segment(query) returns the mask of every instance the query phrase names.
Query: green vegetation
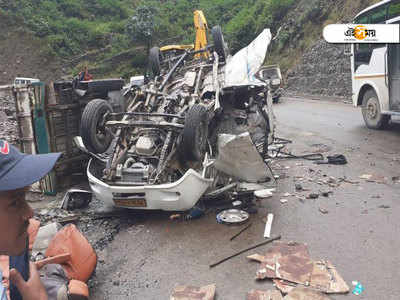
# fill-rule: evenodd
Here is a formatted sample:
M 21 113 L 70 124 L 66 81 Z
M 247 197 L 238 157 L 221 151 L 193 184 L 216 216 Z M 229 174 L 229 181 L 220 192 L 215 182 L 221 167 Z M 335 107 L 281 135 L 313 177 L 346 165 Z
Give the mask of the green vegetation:
M 193 43 L 194 39 L 193 12 L 196 9 L 202 9 L 210 26 L 221 25 L 230 48 L 233 53 L 249 43 L 266 27 L 271 28 L 273 35 L 281 28 L 279 35 L 272 45 L 272 51 L 267 58 L 270 62 L 283 64 L 285 69 L 290 67 L 312 43 L 316 39 L 320 38 L 322 27 L 326 22 L 335 22 L 351 10 L 356 10 L 367 5 L 361 0 L 339 1 L 335 4 L 328 4 L 323 0 L 188 0 L 4 0 L 0 0 L 0 16 L 14 21 L 12 26 L 31 33 L 48 45 L 49 53 L 67 62 L 72 73 L 87 64 L 99 76 L 125 76 L 142 71 L 146 64 L 146 53 L 150 46 L 178 43 Z

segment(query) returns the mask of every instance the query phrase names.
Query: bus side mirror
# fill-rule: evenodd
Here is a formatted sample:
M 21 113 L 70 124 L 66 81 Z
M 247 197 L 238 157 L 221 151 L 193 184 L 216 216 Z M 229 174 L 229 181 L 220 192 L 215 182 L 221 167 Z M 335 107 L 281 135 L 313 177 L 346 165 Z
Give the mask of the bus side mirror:
M 352 44 L 345 43 L 347 44 L 343 44 L 344 48 L 343 52 L 344 56 L 352 56 L 351 45 Z

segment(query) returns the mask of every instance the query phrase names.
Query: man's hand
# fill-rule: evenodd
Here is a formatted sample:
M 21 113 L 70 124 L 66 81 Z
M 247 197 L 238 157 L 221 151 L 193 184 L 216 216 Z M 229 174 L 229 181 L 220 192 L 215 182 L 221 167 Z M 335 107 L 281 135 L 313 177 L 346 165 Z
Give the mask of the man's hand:
M 16 269 L 11 269 L 9 277 L 12 282 L 18 289 L 23 299 L 24 300 L 49 300 L 45 289 L 40 279 L 40 277 L 36 267 L 34 263 L 30 261 L 30 277 L 28 281 L 25 281 L 20 274 Z

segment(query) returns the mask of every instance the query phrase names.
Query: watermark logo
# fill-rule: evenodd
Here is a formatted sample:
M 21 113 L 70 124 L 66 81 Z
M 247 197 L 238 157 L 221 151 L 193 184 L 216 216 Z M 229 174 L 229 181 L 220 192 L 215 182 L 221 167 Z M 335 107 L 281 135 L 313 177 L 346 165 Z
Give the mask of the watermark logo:
M 344 36 L 347 37 L 353 37 L 358 40 L 363 40 L 368 37 L 375 38 L 376 36 L 376 30 L 374 29 L 369 29 L 365 26 L 363 25 L 359 25 L 354 27 L 350 27 L 344 32 Z
M 324 38 L 327 42 L 334 43 L 399 43 L 399 24 L 331 24 L 324 27 L 323 34 Z

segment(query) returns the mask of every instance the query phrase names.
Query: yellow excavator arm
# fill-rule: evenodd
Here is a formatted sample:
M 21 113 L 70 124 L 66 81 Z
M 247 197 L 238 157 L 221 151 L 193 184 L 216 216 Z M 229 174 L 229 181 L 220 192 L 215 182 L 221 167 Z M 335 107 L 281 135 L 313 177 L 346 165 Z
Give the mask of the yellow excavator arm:
M 194 10 L 194 23 L 196 34 L 195 44 L 185 45 L 167 45 L 160 48 L 160 52 L 166 52 L 175 50 L 182 51 L 190 49 L 198 50 L 207 47 L 207 33 L 208 27 L 206 19 L 202 11 L 200 10 Z M 200 57 L 208 58 L 210 52 L 206 51 L 195 55 L 196 58 L 202 58 Z
M 207 47 L 207 37 L 206 33 L 208 29 L 208 25 L 205 17 L 202 11 L 200 10 L 195 10 L 194 13 L 194 22 L 196 33 L 195 46 L 194 51 Z M 208 58 L 208 53 L 207 51 L 200 54 L 196 54 L 196 58 L 200 58 L 202 54 L 205 58 Z

